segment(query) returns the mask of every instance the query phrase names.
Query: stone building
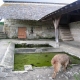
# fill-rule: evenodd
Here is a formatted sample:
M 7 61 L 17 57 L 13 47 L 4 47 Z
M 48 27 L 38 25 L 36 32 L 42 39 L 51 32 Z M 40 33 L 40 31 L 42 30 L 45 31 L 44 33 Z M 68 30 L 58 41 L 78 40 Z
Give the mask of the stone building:
M 4 3 L 0 8 L 0 14 L 1 18 L 5 19 L 4 24 L 4 32 L 7 34 L 8 38 L 18 38 L 33 39 L 41 39 L 50 38 L 54 38 L 55 36 L 54 26 L 52 21 L 51 20 L 47 21 L 39 21 L 41 18 L 60 8 L 66 5 L 67 4 L 51 3 L 42 3 L 38 2 L 40 3 L 35 2 L 37 3 L 33 2 L 35 3 L 29 2 L 24 2 L 27 0 L 18 0 L 18 2 L 13 0 L 14 1 L 10 0 L 3 0 L 5 1 Z
M 4 26 L 4 31 L 10 39 L 11 38 L 18 38 L 33 39 L 50 38 L 54 38 L 55 36 L 55 40 L 57 44 L 59 44 L 59 40 L 69 40 L 67 41 L 74 40 L 80 42 L 80 36 L 79 38 L 80 32 L 79 32 L 80 30 L 80 26 L 79 28 L 80 22 L 80 2 L 79 0 L 74 2 L 70 4 L 55 3 L 51 3 L 35 2 L 28 2 L 25 0 L 21 1 L 23 0 L 17 1 L 18 0 L 13 1 L 9 0 L 8 2 L 8 0 L 4 0 L 4 4 L 0 7 L 0 17 L 4 19 L 5 19 Z
M 52 21 L 54 22 L 55 30 L 58 37 L 59 35 L 58 31 L 59 32 L 60 31 L 61 38 L 63 41 L 68 39 L 68 41 L 71 37 L 72 36 L 73 39 L 72 40 L 80 42 L 80 0 L 78 0 L 61 8 L 57 10 L 52 12 L 51 14 L 45 16 L 40 20 L 45 20 L 52 19 Z M 56 41 L 57 43 L 57 39 L 59 43 L 59 39 L 60 38 L 56 37 Z M 53 20 L 52 18 L 53 16 Z M 70 34 L 71 36 L 69 36 Z

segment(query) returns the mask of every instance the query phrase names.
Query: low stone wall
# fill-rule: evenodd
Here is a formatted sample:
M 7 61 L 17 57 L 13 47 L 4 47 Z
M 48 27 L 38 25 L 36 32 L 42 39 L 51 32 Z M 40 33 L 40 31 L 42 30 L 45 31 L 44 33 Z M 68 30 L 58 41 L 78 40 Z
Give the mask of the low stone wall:
M 3 32 L 3 25 L 0 25 L 0 32 Z
M 8 47 L 6 47 L 6 50 L 4 54 L 3 52 L 4 55 L 1 62 L 0 63 L 0 68 L 1 72 L 3 72 L 7 70 L 11 70 L 11 72 L 14 68 L 14 43 L 9 43 Z
M 80 42 L 80 21 L 76 22 L 74 22 L 69 24 L 72 35 L 74 39 L 74 41 L 76 41 Z
M 52 47 L 46 47 L 42 48 L 17 48 L 15 49 L 15 53 L 24 53 L 22 54 L 27 53 L 36 53 L 49 52 L 62 52 L 62 50 L 61 49 L 57 49 Z

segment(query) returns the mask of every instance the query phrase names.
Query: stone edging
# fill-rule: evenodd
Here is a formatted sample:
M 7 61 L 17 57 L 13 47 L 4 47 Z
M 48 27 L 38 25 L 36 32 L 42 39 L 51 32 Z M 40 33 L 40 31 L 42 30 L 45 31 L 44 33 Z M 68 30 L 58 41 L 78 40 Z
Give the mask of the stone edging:
M 4 54 L 4 56 L 0 64 L 0 69 L 2 73 L 2 71 L 11 70 L 11 72 L 14 68 L 14 43 L 9 43 L 9 44 Z

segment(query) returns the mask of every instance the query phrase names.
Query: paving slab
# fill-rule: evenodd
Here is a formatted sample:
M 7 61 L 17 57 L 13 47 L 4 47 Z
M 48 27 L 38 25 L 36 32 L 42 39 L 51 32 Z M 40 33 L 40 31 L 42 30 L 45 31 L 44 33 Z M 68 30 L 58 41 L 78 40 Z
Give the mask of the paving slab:
M 28 71 L 9 71 L 0 73 L 2 76 L 0 76 L 0 80 L 76 80 L 74 76 L 75 76 L 75 73 L 77 75 L 80 80 L 80 73 L 79 75 L 80 71 L 80 65 L 74 65 L 76 66 L 72 66 L 72 67 L 67 69 L 67 71 L 63 72 L 64 71 L 60 71 L 57 75 L 56 79 L 52 79 L 53 67 L 46 67 L 34 68 L 33 70 L 26 72 Z M 0 49 L 3 51 L 1 53 L 5 51 L 7 46 L 7 44 L 11 43 L 10 42 L 16 43 L 20 42 L 18 43 L 25 43 L 23 42 L 32 43 L 30 44 L 34 43 L 36 44 L 37 43 L 47 43 L 52 44 L 53 47 L 55 43 L 54 41 L 31 41 L 25 40 L 27 41 L 15 40 L 11 40 L 13 39 L 9 40 L 0 40 L 0 45 L 4 46 Z M 2 56 L 4 56 L 3 53 Z M 3 44 L 4 42 L 4 45 Z
M 74 76 L 75 76 L 75 73 L 78 77 L 80 79 L 80 74 L 79 74 L 80 73 L 80 65 L 75 65 L 75 66 L 72 66 L 72 68 L 68 68 L 67 71 L 64 72 L 64 71 L 61 71 L 57 74 L 57 77 L 55 79 L 52 79 L 53 67 L 51 66 L 51 67 L 40 67 L 40 68 L 34 68 L 33 70 L 27 72 L 27 71 L 12 71 L 12 72 L 8 73 L 8 75 L 6 77 L 3 77 L 4 78 L 0 77 L 0 80 L 76 80 Z M 79 76 L 78 75 L 79 75 Z
M 9 42 L 10 41 L 0 40 L 0 47 L 1 45 L 0 50 L 0 77 L 6 77 L 8 73 L 5 71 L 12 71 L 14 66 L 14 44 Z
M 1 41 L 0 44 L 0 62 L 1 62 L 4 56 L 6 51 L 9 44 L 7 42 Z

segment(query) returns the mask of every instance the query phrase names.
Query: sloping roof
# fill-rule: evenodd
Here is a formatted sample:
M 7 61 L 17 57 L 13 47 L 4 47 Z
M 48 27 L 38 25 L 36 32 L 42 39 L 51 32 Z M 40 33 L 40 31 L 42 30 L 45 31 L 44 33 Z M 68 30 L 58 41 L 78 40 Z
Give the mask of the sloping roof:
M 66 5 L 64 4 L 49 4 L 35 3 L 4 3 L 0 8 L 0 17 L 6 19 L 16 19 L 29 20 L 38 20 L 45 16 L 46 15 L 53 12 L 54 11 L 58 10 L 59 9 L 64 6 Z
M 67 14 L 72 12 L 72 14 L 74 13 L 76 15 L 80 15 L 80 0 L 76 1 L 61 8 L 55 11 L 54 11 L 51 13 L 45 16 L 41 19 L 39 20 L 47 20 L 48 18 L 52 18 L 52 16 L 60 16 L 64 14 Z M 77 12 L 75 13 L 72 11 L 74 11 L 77 10 Z
M 47 3 L 71 3 L 76 0 L 2 0 L 5 2 L 34 2 Z

